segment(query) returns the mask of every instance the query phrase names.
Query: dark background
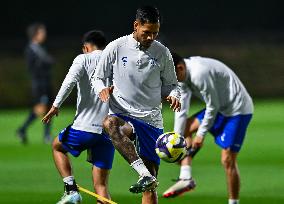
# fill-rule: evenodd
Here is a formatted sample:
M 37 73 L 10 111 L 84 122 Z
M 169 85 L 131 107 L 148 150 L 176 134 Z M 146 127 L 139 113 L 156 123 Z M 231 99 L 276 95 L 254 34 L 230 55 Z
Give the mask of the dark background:
M 197 55 L 216 58 L 221 60 L 235 71 L 243 82 L 253 97 L 282 97 L 284 92 L 284 34 L 284 21 L 283 3 L 279 1 L 216 1 L 210 0 L 180 1 L 75 1 L 56 1 L 14 1 L 6 2 L 6 5 L 1 5 L 0 16 L 0 107 L 6 107 L 27 106 L 30 102 L 30 83 L 23 52 L 24 48 L 27 43 L 25 32 L 27 26 L 36 21 L 45 23 L 48 31 L 48 38 L 45 46 L 56 60 L 53 72 L 54 95 L 57 91 L 72 61 L 81 51 L 81 36 L 87 31 L 93 29 L 100 29 L 105 32 L 109 40 L 131 33 L 136 10 L 141 5 L 151 4 L 159 7 L 162 17 L 160 40 L 167 45 L 170 49 L 180 53 L 184 56 Z M 74 93 L 67 103 L 74 102 Z
M 68 1 L 61 1 L 16 1 L 6 2 L 9 6 L 3 6 L 1 10 L 1 23 L 2 27 L 1 32 L 1 36 L 18 37 L 22 34 L 28 24 L 34 21 L 42 21 L 46 23 L 49 28 L 50 35 L 57 36 L 81 35 L 86 30 L 93 28 L 98 28 L 110 33 L 115 33 L 118 35 L 123 35 L 131 30 L 137 7 L 141 5 L 156 5 L 159 9 L 163 17 L 162 28 L 163 32 L 184 31 L 214 31 L 235 30 L 233 31 L 283 30 L 284 26 L 283 21 L 284 18 L 283 5 L 280 1 L 250 1 L 210 0 L 167 1 L 133 1 L 129 0 L 125 1 L 93 1 L 95 0 L 76 1 L 72 0 Z

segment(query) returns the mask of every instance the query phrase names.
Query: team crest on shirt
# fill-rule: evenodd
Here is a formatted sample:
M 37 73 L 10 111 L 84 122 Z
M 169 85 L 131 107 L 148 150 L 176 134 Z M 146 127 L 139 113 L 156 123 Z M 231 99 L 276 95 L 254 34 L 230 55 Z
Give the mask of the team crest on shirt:
M 153 66 L 157 65 L 157 60 L 158 62 L 157 58 L 151 57 L 150 60 L 150 64 Z
M 124 69 L 126 66 L 127 61 L 128 63 L 127 57 L 128 56 L 125 56 L 121 58 L 123 65 Z
M 136 62 L 136 66 L 139 66 L 137 67 L 141 66 L 142 62 L 141 58 L 140 60 L 139 58 Z

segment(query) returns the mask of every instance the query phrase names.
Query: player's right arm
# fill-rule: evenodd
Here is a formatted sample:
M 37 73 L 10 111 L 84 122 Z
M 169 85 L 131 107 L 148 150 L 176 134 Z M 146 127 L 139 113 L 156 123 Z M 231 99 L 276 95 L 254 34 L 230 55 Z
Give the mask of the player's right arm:
M 202 146 L 205 138 L 206 133 L 207 133 L 214 123 L 217 114 L 220 106 L 220 104 L 216 87 L 214 87 L 214 79 L 206 72 L 198 75 L 195 79 L 195 83 L 196 87 L 199 91 L 203 99 L 206 104 L 206 108 L 205 112 L 204 117 L 196 133 L 196 137 L 194 139 L 192 143 L 193 148 L 198 148 Z
M 80 81 L 80 79 L 84 73 L 84 59 L 83 55 L 80 55 L 74 59 L 73 63 L 68 72 L 63 82 L 54 102 L 51 108 L 47 114 L 43 117 L 42 122 L 47 123 L 51 120 L 51 118 L 55 115 L 57 116 L 59 112 L 59 108 L 69 95 L 76 84 L 76 83 Z
M 186 123 L 188 118 L 188 114 L 187 113 L 190 106 L 191 94 L 192 96 L 191 90 L 183 83 L 179 83 L 180 87 L 180 91 L 181 97 L 180 96 L 181 109 L 179 112 L 175 112 L 174 129 L 174 131 L 178 133 L 183 136 L 185 135 L 184 132 L 185 134 Z
M 91 80 L 91 86 L 92 86 L 99 97 L 103 102 L 107 102 L 113 89 L 113 86 L 109 86 L 112 84 L 112 77 L 113 73 L 112 66 L 116 59 L 116 49 L 115 42 L 110 42 L 107 46 L 102 53 L 98 64 L 92 75 Z M 109 81 L 106 80 L 108 79 Z M 108 82 L 109 84 L 106 83 Z

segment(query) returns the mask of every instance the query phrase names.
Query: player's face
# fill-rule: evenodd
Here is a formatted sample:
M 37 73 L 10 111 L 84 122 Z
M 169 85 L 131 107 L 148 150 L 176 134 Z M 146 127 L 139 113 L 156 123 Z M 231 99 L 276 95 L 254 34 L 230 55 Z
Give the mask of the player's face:
M 134 24 L 134 34 L 136 39 L 143 47 L 148 48 L 157 37 L 159 32 L 160 24 L 161 23 L 146 23 L 142 24 L 141 22 L 137 21 L 135 21 Z
M 186 67 L 184 63 L 178 63 L 175 68 L 178 81 L 181 82 L 185 80 L 186 76 Z
M 46 30 L 43 28 L 42 28 L 38 30 L 38 38 L 41 43 L 45 41 L 46 37 Z
M 43 28 L 39 28 L 41 29 L 38 29 L 36 37 L 38 42 L 41 43 L 43 43 L 46 39 L 46 30 Z

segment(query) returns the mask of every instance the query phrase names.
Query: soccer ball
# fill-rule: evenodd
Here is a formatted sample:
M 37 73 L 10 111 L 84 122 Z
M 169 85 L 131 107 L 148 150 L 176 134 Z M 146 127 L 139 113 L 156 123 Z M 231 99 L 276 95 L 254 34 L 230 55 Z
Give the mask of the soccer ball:
M 185 157 L 186 155 L 186 143 L 184 137 L 183 137 L 177 133 L 173 132 L 167 132 L 159 136 L 156 142 L 156 147 L 155 149 L 157 154 L 162 160 L 167 162 L 169 163 L 173 163 L 179 161 Z

